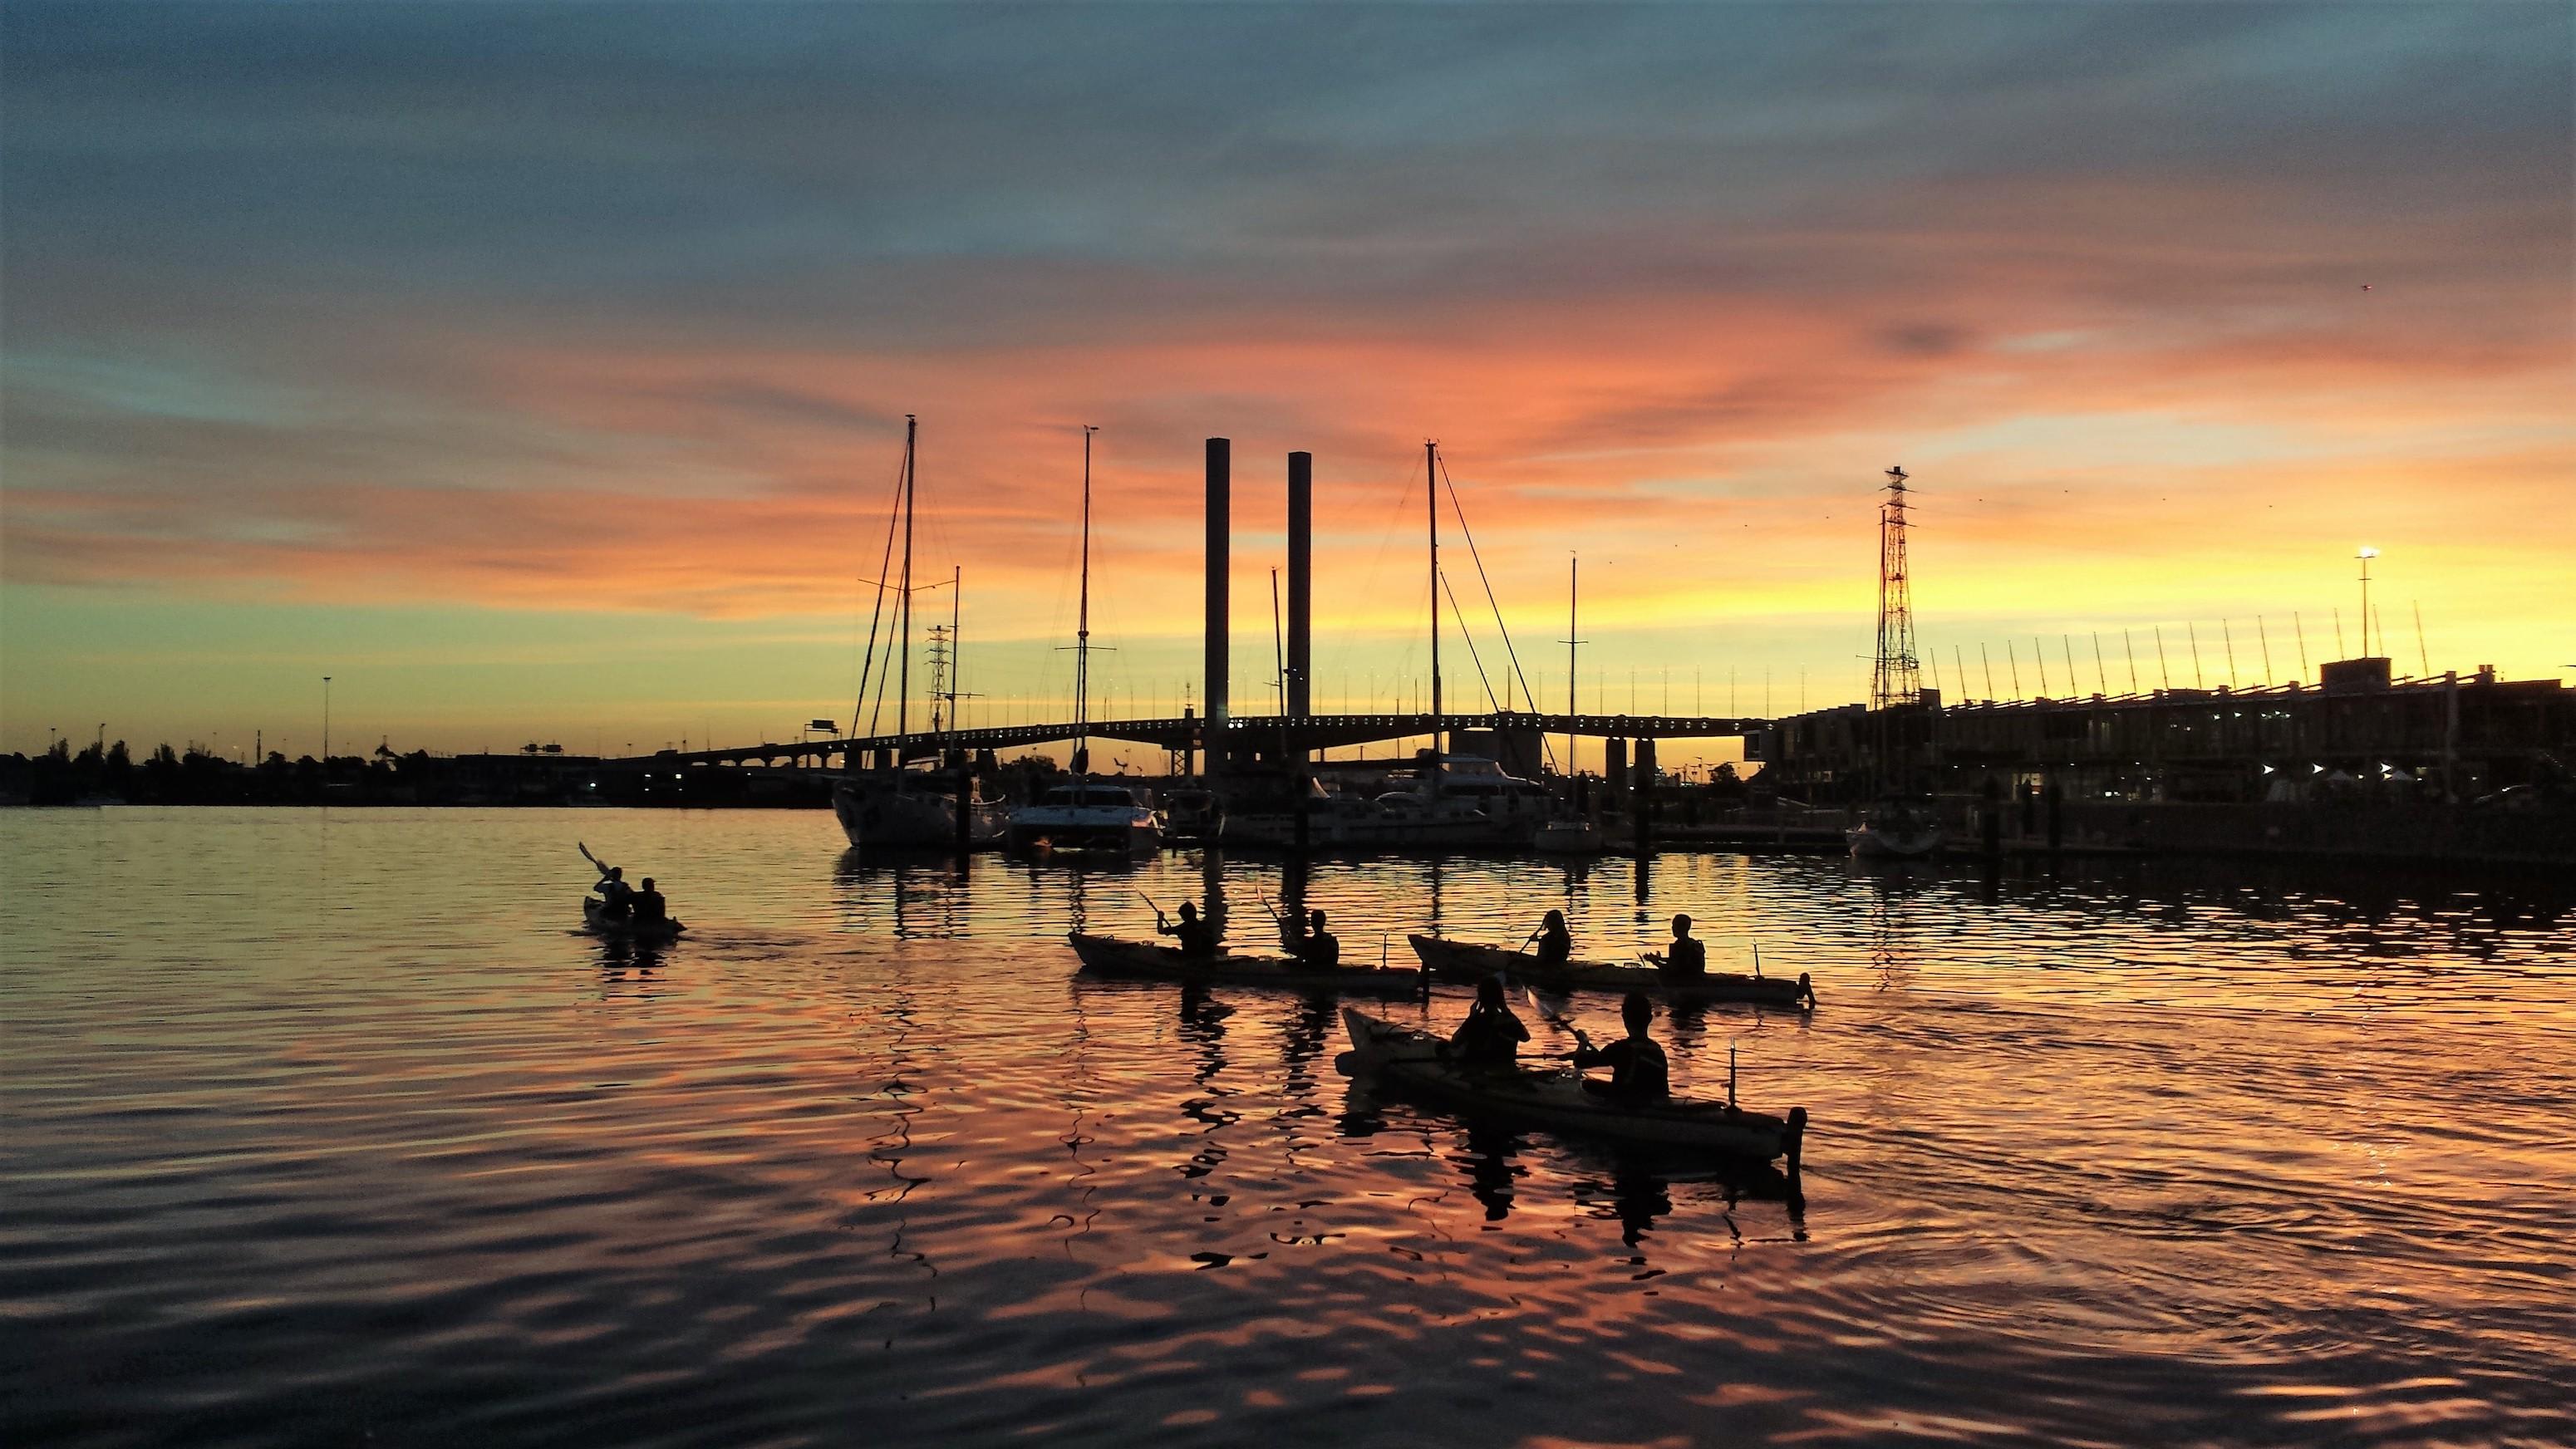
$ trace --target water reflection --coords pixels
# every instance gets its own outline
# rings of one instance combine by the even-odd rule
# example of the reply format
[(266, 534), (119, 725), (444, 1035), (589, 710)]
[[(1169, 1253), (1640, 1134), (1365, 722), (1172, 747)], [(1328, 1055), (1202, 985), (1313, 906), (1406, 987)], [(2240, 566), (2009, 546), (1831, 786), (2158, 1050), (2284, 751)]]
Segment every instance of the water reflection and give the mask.
[[(1769, 974), (1814, 971), (1826, 1005), (1815, 1017), (1710, 1005), (1659, 1019), (1678, 1091), (1721, 1096), (1733, 1044), (1750, 1107), (1808, 1106), (1811, 1219), (1784, 1179), (1459, 1117), (1319, 1081), (1341, 1043), (1331, 1003), (1260, 990), (1088, 982), (1074, 975), (1065, 930), (1150, 931), (1139, 889), (1171, 901), (1209, 889), (1207, 856), (1172, 853), (1119, 873), (853, 858), (819, 814), (672, 811), (619, 815), (623, 855), (688, 862), (688, 936), (645, 950), (565, 932), (570, 880), (525, 868), (599, 820), (531, 811), (336, 814), (328, 919), (306, 909), (323, 857), (315, 823), (285, 812), (130, 811), (69, 823), (0, 811), (0, 964), (9, 1001), (7, 1231), (0, 1234), (0, 1420), (11, 1443), (184, 1439), (215, 1404), (229, 1438), (356, 1443), (374, 1412), (425, 1440), (492, 1444), (841, 1437), (858, 1420), (888, 1449), (1027, 1438), (1104, 1447), (1147, 1437), (1295, 1444), (1402, 1433), (1413, 1415), (1478, 1441), (1598, 1440), (1606, 1402), (1625, 1441), (1876, 1443), (1895, 1431), (2018, 1442), (2551, 1442), (2565, 1419), (2565, 1082), (2576, 1076), (2576, 989), (2564, 882), (2132, 861), (1962, 863), (1864, 876), (1831, 859), (1664, 854), (1645, 865), (1660, 908), (1637, 920), (1635, 863), (1518, 860), (1215, 862), (1221, 896), (1327, 908), (1354, 955), (1437, 917), (1450, 935), (1509, 943), (1558, 902), (1593, 956), (1656, 944), (1676, 908), (1731, 945), (1758, 934)], [(1463, 987), (1386, 1009), (1452, 1025)], [(1608, 1032), (1616, 998), (1575, 995), (1564, 1008)], [(172, 905), (208, 858), (245, 862)]]

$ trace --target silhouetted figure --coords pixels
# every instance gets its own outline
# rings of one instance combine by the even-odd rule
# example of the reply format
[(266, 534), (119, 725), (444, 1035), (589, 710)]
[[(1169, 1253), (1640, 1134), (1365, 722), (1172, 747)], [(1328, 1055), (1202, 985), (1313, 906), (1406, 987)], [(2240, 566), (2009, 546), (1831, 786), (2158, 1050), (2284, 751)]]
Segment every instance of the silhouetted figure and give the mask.
[(1177, 937), (1176, 944), (1185, 956), (1195, 959), (1210, 959), (1216, 955), (1216, 934), (1200, 916), (1194, 903), (1185, 900), (1179, 905), (1177, 922), (1167, 920), (1158, 914), (1158, 933)]
[(1585, 1089), (1628, 1103), (1658, 1102), (1670, 1097), (1668, 1067), (1663, 1049), (1647, 1035), (1653, 1016), (1652, 1002), (1641, 992), (1629, 992), (1623, 1003), (1622, 1013), (1628, 1036), (1597, 1050), (1584, 1040), (1572, 1057), (1575, 1067), (1609, 1066), (1613, 1075), (1606, 1084), (1586, 1077)]
[(1326, 930), (1326, 913), (1319, 909), (1310, 912), (1308, 929), (1297, 948), (1299, 955), (1308, 966), (1318, 969), (1337, 969), (1340, 964), (1340, 945), (1338, 939)]
[(1677, 914), (1672, 921), (1673, 940), (1667, 951), (1661, 954), (1649, 953), (1646, 958), (1656, 966), (1665, 980), (1676, 983), (1691, 983), (1703, 980), (1706, 975), (1705, 944), (1690, 935), (1692, 920), (1687, 914)]
[(1562, 911), (1551, 909), (1546, 913), (1541, 930), (1538, 934), (1535, 961), (1541, 969), (1555, 969), (1564, 967), (1571, 959), (1572, 943), (1570, 933)]
[(631, 897), (630, 906), (633, 918), (640, 923), (661, 923), (668, 920), (666, 898), (657, 890), (654, 878), (645, 877), (640, 890)]
[(1468, 1066), (1512, 1067), (1516, 1062), (1518, 1044), (1531, 1039), (1525, 1025), (1507, 1008), (1501, 979), (1490, 976), (1479, 981), (1477, 1001), (1450, 1040), (1452, 1051)]
[(624, 882), (622, 868), (601, 865), (601, 880), (594, 884), (592, 890), (603, 897), (603, 913), (613, 918), (623, 919), (631, 914), (634, 890)]

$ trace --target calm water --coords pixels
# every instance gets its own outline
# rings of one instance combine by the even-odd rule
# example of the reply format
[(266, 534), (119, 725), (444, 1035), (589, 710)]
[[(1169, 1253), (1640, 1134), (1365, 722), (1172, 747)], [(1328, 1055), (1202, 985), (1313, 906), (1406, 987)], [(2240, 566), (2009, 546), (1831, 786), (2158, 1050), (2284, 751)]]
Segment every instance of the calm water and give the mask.
[[(1131, 933), (1203, 881), (1196, 855), (1090, 876), (977, 859), (969, 872), (856, 861), (823, 813), (116, 811), (0, 813), (6, 1041), (0, 1216), (0, 1431), (10, 1443), (655, 1444), (1853, 1442), (2569, 1444), (2576, 1332), (2576, 975), (2565, 886), (2155, 865), (2006, 875), (1690, 854), (1590, 866), (1471, 860), (1317, 865), (1307, 887), (1360, 957), (1434, 918), (1447, 934), (1506, 939), (1560, 905), (1591, 952), (1624, 955), (1687, 909), (1724, 964), (1815, 973), (1824, 1005), (1811, 1022), (1723, 1007), (1660, 1023), (1679, 1087), (1719, 1092), (1733, 1044), (1748, 1105), (1812, 1110), (1803, 1206), (1689, 1159), (1634, 1157), (1371, 1098), (1335, 1071), (1339, 1024), (1295, 997), (1078, 982), (1060, 934), (1073, 924)], [(589, 877), (573, 839), (663, 881), (691, 937), (644, 960), (565, 931)], [(1236, 940), (1259, 944), (1276, 861), (1224, 865)], [(1466, 998), (1446, 989), (1395, 1012), (1454, 1022)]]

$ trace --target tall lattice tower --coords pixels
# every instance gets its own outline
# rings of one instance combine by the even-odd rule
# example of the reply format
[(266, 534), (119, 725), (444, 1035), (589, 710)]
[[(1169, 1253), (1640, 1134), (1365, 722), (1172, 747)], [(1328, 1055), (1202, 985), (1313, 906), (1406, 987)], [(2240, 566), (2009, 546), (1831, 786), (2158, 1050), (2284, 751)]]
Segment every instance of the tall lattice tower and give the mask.
[(1920, 703), (1920, 673), (1911, 613), (1906, 533), (1908, 526), (1907, 475), (1901, 466), (1887, 469), (1886, 501), (1881, 506), (1881, 552), (1877, 648), (1872, 688), (1872, 706), (1877, 709)]

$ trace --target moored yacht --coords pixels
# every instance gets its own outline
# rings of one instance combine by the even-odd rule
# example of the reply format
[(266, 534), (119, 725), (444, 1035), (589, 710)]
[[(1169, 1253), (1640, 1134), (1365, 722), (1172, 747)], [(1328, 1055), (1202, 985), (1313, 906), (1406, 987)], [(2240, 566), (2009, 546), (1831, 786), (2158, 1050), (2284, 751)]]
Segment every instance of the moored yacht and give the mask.
[[(835, 815), (851, 845), (862, 848), (951, 848), (959, 842), (955, 778), (918, 770), (854, 772), (835, 781), (832, 796)], [(986, 848), (1003, 842), (1008, 830), (1008, 816), (1002, 804), (969, 797), (966, 842), (970, 848)]]
[(1139, 856), (1151, 855), (1161, 847), (1163, 820), (1133, 787), (1095, 778), (1079, 778), (1047, 790), (1038, 801), (1011, 812), (1008, 830), (1010, 847), (1015, 851), (1079, 852)]

